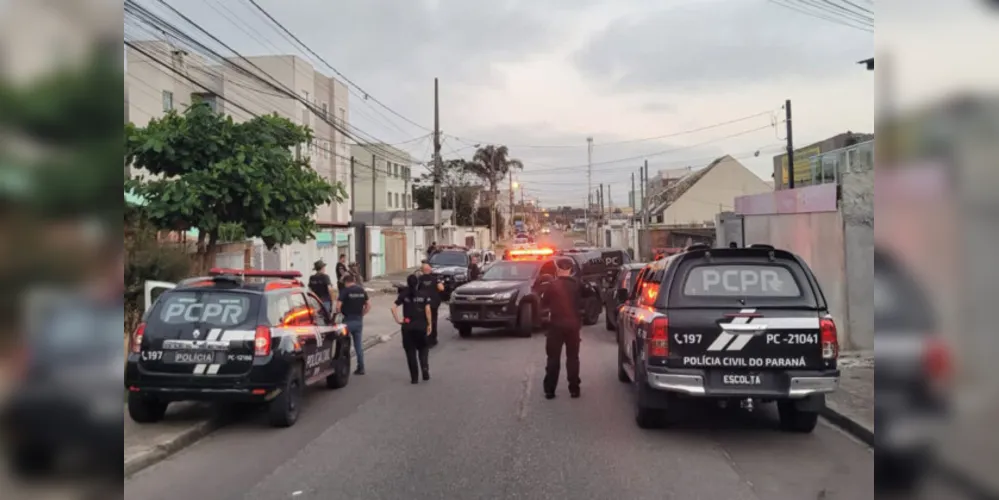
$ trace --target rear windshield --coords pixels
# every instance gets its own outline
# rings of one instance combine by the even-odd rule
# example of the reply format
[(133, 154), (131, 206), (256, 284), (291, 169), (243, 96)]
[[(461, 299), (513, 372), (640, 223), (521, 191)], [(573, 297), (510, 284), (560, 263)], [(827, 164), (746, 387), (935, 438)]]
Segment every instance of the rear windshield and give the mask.
[(429, 262), (431, 265), (440, 266), (447, 266), (464, 267), (468, 265), (469, 260), (468, 256), (465, 252), (447, 251), (437, 253), (430, 257)]
[(689, 297), (745, 297), (790, 298), (800, 297), (802, 293), (791, 271), (783, 266), (772, 265), (734, 264), (732, 265), (703, 265), (690, 269), (683, 286), (683, 294)]
[(253, 301), (251, 296), (242, 294), (206, 291), (191, 292), (185, 291), (165, 293), (160, 299), (157, 308), (152, 317), (162, 324), (174, 325), (195, 324), (222, 328), (242, 325), (248, 322), (252, 311)]

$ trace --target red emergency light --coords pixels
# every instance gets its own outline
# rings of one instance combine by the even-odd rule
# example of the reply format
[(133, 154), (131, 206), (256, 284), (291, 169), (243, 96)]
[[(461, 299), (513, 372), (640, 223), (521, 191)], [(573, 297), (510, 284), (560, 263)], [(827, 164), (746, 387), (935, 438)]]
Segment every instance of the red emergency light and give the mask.
[(236, 269), (232, 268), (213, 268), (209, 270), (209, 276), (222, 276), (227, 275), (234, 276), (264, 278), (287, 279), (295, 279), (303, 277), (300, 271), (283, 271), (261, 270)]
[(538, 259), (552, 256), (554, 254), (554, 250), (550, 248), (538, 248), (536, 249), (526, 249), (510, 250), (509, 255), (511, 260), (527, 260)]

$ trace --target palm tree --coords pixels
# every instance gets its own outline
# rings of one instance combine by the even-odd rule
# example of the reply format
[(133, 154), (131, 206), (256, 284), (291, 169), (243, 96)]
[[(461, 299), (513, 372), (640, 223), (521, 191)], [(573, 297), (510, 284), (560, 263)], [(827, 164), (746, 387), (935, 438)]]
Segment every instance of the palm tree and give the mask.
[(481, 179), (489, 188), (492, 194), (490, 207), (491, 215), (491, 230), (493, 242), (498, 238), (496, 208), (498, 187), (499, 183), (514, 169), (523, 169), (524, 165), (520, 160), (509, 158), (509, 149), (505, 146), (486, 145), (477, 149), (471, 162), (465, 162), (464, 168), (471, 174)]

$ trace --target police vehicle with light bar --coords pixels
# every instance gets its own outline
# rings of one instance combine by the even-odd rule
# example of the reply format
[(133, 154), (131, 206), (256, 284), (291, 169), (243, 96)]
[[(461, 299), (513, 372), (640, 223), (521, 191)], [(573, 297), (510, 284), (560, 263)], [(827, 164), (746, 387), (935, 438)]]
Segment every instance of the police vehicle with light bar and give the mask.
[(636, 388), (635, 412), (637, 425), (646, 429), (669, 421), (677, 408), (693, 399), (711, 399), (722, 405), (737, 404), (751, 411), (756, 403), (776, 402), (782, 429), (793, 432), (812, 432), (825, 402), (825, 394), (836, 390), (839, 378), (837, 329), (818, 281), (801, 258), (789, 252), (762, 245), (739, 248), (712, 249), (704, 245), (695, 245), (678, 254), (646, 266), (636, 278), (630, 291), (619, 291), (623, 302), (618, 323), (618, 378), (623, 382), (632, 382)]
[(508, 250), (504, 258), (490, 266), (478, 280), (461, 286), (453, 294), (449, 305), (451, 321), (462, 338), (471, 336), (473, 328), (506, 328), (514, 330), (519, 336), (528, 337), (548, 321), (549, 311), (541, 297), (556, 275), (555, 263), (551, 258), (555, 252), (548, 248)]
[[(344, 324), (336, 323), (320, 301), (300, 280), (300, 272), (255, 271), (236, 269), (212, 269), (207, 277), (189, 279), (178, 284), (155, 282), (146, 284), (146, 313), (131, 338), (123, 383), (128, 391), (127, 407), (130, 417), (139, 424), (162, 420), (169, 403), (187, 400), (263, 403), (267, 405), (271, 424), (278, 427), (292, 426), (298, 418), (305, 386), (323, 382), (330, 388), (342, 388), (349, 383), (351, 339)], [(151, 294), (158, 289), (165, 289), (154, 302)]]

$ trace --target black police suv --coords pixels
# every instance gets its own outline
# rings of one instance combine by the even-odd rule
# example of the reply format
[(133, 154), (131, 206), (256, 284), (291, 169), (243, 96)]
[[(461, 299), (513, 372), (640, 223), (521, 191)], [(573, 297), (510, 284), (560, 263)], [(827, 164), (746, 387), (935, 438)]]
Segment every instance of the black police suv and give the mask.
[[(267, 403), (271, 425), (287, 428), (295, 423), (299, 415), (304, 387), (322, 382), (331, 388), (342, 388), (348, 384), (350, 373), (350, 338), (344, 325), (334, 323), (321, 302), (298, 278), (301, 273), (213, 269), (209, 277), (187, 280), (163, 292), (146, 312), (143, 321), (132, 336), (125, 371), (124, 384), (128, 391), (127, 407), (130, 417), (139, 424), (161, 420), (169, 403), (184, 400)], [(260, 281), (253, 278), (278, 278)]]
[(603, 297), (607, 279), (607, 270), (602, 252), (598, 250), (573, 248), (560, 250), (555, 254), (571, 258), (574, 262), (573, 276), (579, 280), (584, 295), (582, 299), (584, 309), (583, 324), (588, 326), (597, 324), (604, 308)]
[(605, 327), (607, 331), (616, 331), (618, 326), (619, 309), (623, 306), (633, 283), (638, 274), (646, 265), (646, 263), (630, 263), (617, 267), (617, 275), (613, 281), (611, 287), (603, 294), (604, 300)]
[(619, 380), (636, 385), (636, 424), (645, 429), (667, 421), (674, 410), (692, 399), (714, 400), (722, 404), (736, 403), (750, 410), (755, 402), (777, 402), (781, 426), (785, 431), (812, 432), (825, 402), (825, 394), (836, 390), (839, 381), (837, 328), (816, 278), (801, 258), (787, 251), (761, 246), (733, 249), (713, 249), (698, 244), (674, 256), (650, 264), (641, 271), (621, 311), (618, 348)]
[(462, 337), (469, 337), (475, 327), (514, 329), (521, 337), (530, 337), (534, 331), (548, 321), (549, 312), (541, 297), (556, 275), (556, 268), (553, 260), (545, 258), (529, 260), (504, 260), (493, 263), (479, 280), (463, 285), (452, 295), (450, 305), (450, 320)]
[(885, 252), (874, 249), (874, 319), (876, 328), (877, 363), (875, 369), (875, 418), (878, 428), (875, 438), (875, 491), (896, 490), (910, 491), (916, 487), (935, 458), (938, 433), (946, 424), (950, 409), (949, 393), (953, 366), (951, 350), (939, 333), (939, 321), (924, 290), (902, 265)]
[(26, 307), (27, 334), (18, 350), (11, 381), (14, 387), (0, 404), (0, 445), (14, 473), (26, 476), (43, 476), (56, 471), (64, 456), (77, 454), (87, 472), (120, 473), (122, 465), (113, 458), (121, 454), (120, 437), (123, 423), (121, 373), (125, 347), (116, 329), (125, 319), (120, 303), (107, 303), (63, 290), (47, 290), (31, 294)]
[(470, 280), (470, 274), (469, 269), (471, 260), (467, 250), (459, 248), (451, 248), (441, 250), (430, 257), (428, 262), (431, 266), (433, 274), (440, 276), (443, 280), (445, 288), (441, 295), (442, 300), (449, 301), (454, 290)]

